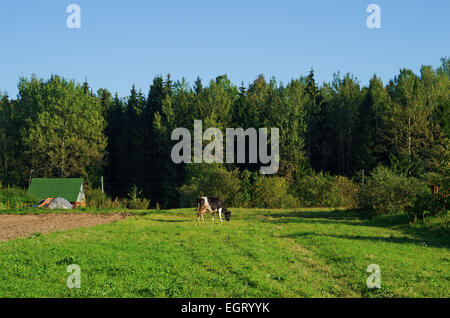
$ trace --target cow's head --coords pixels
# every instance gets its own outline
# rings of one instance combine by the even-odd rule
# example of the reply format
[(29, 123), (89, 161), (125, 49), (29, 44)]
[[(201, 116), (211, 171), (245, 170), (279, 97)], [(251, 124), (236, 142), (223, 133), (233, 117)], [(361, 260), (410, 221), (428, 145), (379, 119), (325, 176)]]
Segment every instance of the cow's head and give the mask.
[(231, 213), (231, 211), (226, 211), (224, 212), (225, 218), (227, 221), (230, 221)]

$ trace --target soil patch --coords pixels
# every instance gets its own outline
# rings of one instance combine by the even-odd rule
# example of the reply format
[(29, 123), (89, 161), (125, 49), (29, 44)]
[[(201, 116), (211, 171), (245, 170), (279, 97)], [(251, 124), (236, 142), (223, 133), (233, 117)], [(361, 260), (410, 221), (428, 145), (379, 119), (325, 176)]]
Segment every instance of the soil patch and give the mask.
[(3, 241), (18, 238), (28, 237), (34, 233), (39, 232), (45, 234), (51, 232), (76, 228), (94, 226), (100, 224), (110, 223), (114, 221), (126, 219), (127, 215), (125, 213), (101, 214), (86, 214), (82, 213), (78, 214), (62, 213), (52, 213), (48, 214), (20, 215), (0, 215), (0, 241)]

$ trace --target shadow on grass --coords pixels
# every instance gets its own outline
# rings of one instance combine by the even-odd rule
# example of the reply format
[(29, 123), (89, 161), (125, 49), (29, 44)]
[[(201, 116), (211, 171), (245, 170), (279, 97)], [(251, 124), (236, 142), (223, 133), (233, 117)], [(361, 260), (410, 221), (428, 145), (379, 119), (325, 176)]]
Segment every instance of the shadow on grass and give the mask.
[(397, 243), (404, 243), (419, 244), (436, 247), (450, 247), (449, 237), (447, 232), (435, 232), (431, 231), (425, 227), (413, 227), (410, 223), (408, 215), (404, 214), (383, 215), (375, 217), (366, 211), (356, 210), (336, 210), (334, 211), (325, 211), (274, 213), (265, 216), (261, 221), (276, 224), (290, 224), (297, 223), (320, 224), (362, 226), (378, 228), (390, 228), (398, 231), (403, 234), (410, 236), (414, 238), (402, 237), (391, 237), (389, 238), (383, 237), (332, 235), (309, 233), (300, 233), (296, 236), (309, 235), (318, 235), (359, 240), (366, 240), (381, 241)]
[(176, 223), (187, 222), (191, 222), (194, 220), (181, 220), (165, 219), (151, 219), (149, 220), (154, 221), (168, 223)]
[(371, 218), (371, 214), (365, 211), (355, 210), (346, 210), (322, 211), (318, 210), (316, 211), (305, 211), (293, 212), (271, 213), (269, 215), (270, 217), (279, 218), (292, 218), (315, 219), (324, 218), (330, 220), (363, 220)]
[[(429, 245), (428, 242), (425, 242), (417, 238), (399, 237), (387, 237), (377, 236), (345, 235), (327, 234), (323, 234), (312, 232), (304, 232), (302, 233), (297, 233), (285, 235), (279, 237), (286, 238), (294, 238), (310, 236), (323, 237), (328, 237), (332, 238), (352, 240), (363, 241), (368, 241), (379, 242), (407, 244), (422, 245)], [(445, 247), (441, 245), (435, 247)]]
[(264, 214), (264, 219), (260, 220), (263, 222), (278, 224), (303, 223), (332, 224), (361, 225), (366, 225), (365, 223), (369, 220), (370, 216), (367, 212), (351, 210), (319, 211), (290, 212)]
[(350, 221), (349, 219), (348, 221), (344, 220), (334, 220), (320, 219), (304, 218), (300, 217), (294, 218), (288, 218), (282, 217), (284, 218), (276, 219), (263, 219), (260, 221), (264, 223), (281, 224), (291, 224), (298, 223), (319, 224), (324, 224), (335, 225), (339, 224), (350, 225), (354, 226), (357, 225), (365, 225), (361, 222), (358, 222), (358, 220)]

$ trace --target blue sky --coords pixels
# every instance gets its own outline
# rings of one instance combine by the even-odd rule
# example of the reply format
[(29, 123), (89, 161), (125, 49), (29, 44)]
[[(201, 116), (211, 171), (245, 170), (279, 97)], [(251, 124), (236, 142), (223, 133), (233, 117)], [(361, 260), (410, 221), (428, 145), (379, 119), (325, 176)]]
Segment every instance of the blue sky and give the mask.
[[(185, 78), (192, 84), (198, 75), (206, 82), (225, 72), (234, 84), (250, 83), (261, 73), (285, 83), (291, 79), (307, 74), (311, 67), (315, 69), (317, 82), (330, 81), (334, 72), (352, 73), (365, 85), (374, 73), (386, 81), (396, 75), (400, 68), (406, 67), (418, 72), (422, 64), (439, 66), (441, 57), (450, 56), (450, 0), (421, 1), (405, 0), (352, 0), (340, 1), (332, 0), (312, 1), (290, 0), (269, 1), (263, 0), (182, 0), (164, 1), (142, 0), (114, 1), (94, 0), (3, 0), (0, 12), (0, 90), (8, 92), (14, 98), (17, 94), (17, 82), (20, 77), (35, 74), (41, 78), (47, 78), (53, 73), (82, 82), (86, 76), (93, 89), (105, 87), (126, 97), (133, 83), (147, 94), (150, 83), (155, 75), (171, 73), (174, 79)], [(81, 29), (68, 29), (66, 8), (71, 2), (81, 6)], [(373, 2), (381, 7), (381, 29), (368, 29), (366, 7)]]

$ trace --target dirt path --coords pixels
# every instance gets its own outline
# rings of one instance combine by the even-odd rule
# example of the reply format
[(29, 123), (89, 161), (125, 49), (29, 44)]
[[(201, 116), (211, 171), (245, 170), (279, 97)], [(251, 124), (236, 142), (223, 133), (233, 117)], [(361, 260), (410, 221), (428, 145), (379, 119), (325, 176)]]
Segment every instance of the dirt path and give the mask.
[(0, 215), (0, 241), (2, 241), (29, 236), (34, 233), (39, 232), (44, 234), (55, 231), (72, 229), (82, 227), (88, 227), (100, 224), (110, 223), (117, 220), (122, 220), (126, 218), (126, 214), (118, 213), (101, 215), (99, 214), (84, 214), (54, 213), (49, 214), (29, 215)]

